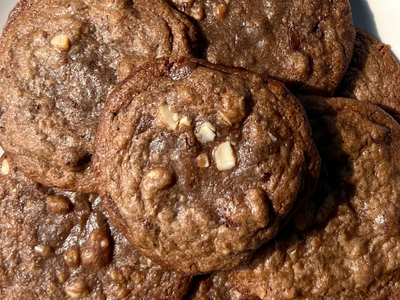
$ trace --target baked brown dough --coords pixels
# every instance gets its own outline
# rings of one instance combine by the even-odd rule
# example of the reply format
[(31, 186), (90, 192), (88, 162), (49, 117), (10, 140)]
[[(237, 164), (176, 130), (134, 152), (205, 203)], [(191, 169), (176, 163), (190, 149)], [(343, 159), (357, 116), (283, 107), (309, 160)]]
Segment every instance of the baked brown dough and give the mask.
[(319, 173), (319, 157), (312, 141), (309, 126), (303, 109), (295, 97), (279, 82), (270, 80), (266, 83), (257, 75), (231, 69), (217, 67), (201, 60), (182, 60), (177, 62), (161, 59), (150, 63), (139, 70), (113, 91), (108, 100), (102, 115), (97, 138), (94, 164), (98, 175), (102, 198), (116, 210), (116, 219), (122, 219), (130, 242), (147, 256), (163, 264), (175, 267), (189, 273), (206, 273), (214, 270), (231, 269), (250, 256), (255, 249), (274, 237), (295, 203), (301, 202), (312, 192)]
[(189, 16), (199, 29), (202, 49), (201, 57), (213, 63), (245, 69), (268, 75), (282, 81), (292, 89), (303, 93), (332, 95), (347, 69), (351, 59), (355, 34), (349, 0), (189, 0), (170, 0), (176, 7)]
[(336, 93), (339, 96), (347, 97), (370, 102), (379, 106), (389, 113), (399, 122), (400, 120), (400, 66), (395, 56), (392, 52), (389, 46), (382, 43), (368, 33), (358, 28), (356, 37), (353, 57), (348, 70)]
[(347, 299), (367, 299), (371, 300), (384, 299), (400, 299), (400, 240), (399, 223), (400, 195), (399, 184), (400, 127), (391, 117), (377, 106), (356, 100), (339, 98), (326, 99), (315, 97), (308, 97), (302, 100), (310, 119), (314, 137), (322, 159), (321, 179), (318, 193), (311, 198), (309, 208), (301, 211), (295, 221), (271, 243), (258, 250), (250, 264), (228, 273), (218, 273), (200, 281), (191, 299), (213, 300), (224, 299), (324, 299), (328, 300)]
[(55, 186), (81, 192), (95, 192), (96, 184), (91, 168), (91, 159), (98, 120), (108, 93), (129, 74), (132, 69), (151, 59), (168, 55), (178, 57), (191, 55), (191, 45), (188, 40), (194, 37), (194, 28), (183, 15), (172, 9), (160, 0), (141, 1), (121, 0), (24, 0), (18, 4), (12, 13), (1, 40), (0, 50), (0, 123), (1, 145), (25, 174), (31, 178), (48, 186)]
[(1, 159), (0, 187), (0, 298), (10, 300), (41, 299), (45, 300), (82, 299), (100, 300), (111, 299), (144, 299), (148, 300), (161, 299), (182, 299), (188, 288), (191, 278), (175, 271), (166, 271), (135, 251), (124, 237), (113, 227), (108, 224), (97, 196), (73, 193), (45, 187), (26, 178), (9, 159)]

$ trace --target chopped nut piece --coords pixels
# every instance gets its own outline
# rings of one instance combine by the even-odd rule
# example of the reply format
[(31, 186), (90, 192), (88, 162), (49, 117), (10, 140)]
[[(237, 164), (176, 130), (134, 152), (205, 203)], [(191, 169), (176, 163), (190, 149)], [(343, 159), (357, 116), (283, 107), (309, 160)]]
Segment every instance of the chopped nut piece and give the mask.
[(216, 134), (216, 129), (210, 122), (206, 122), (201, 125), (198, 135), (197, 133), (196, 135), (197, 139), (202, 143), (211, 142), (209, 141), (214, 141)]
[(227, 4), (230, 4), (232, 0), (225, 0), (226, 5)]
[(79, 299), (84, 297), (88, 290), (86, 284), (84, 280), (81, 278), (67, 284), (66, 288), (66, 292), (69, 297), (75, 299)]
[(66, 282), (68, 279), (68, 274), (66, 274), (62, 272), (58, 272), (57, 276), (61, 283), (62, 282)]
[(71, 45), (70, 40), (67, 35), (59, 34), (61, 35), (56, 35), (51, 41), (51, 45), (52, 45), (60, 51), (63, 52), (70, 50)]
[(125, 278), (123, 274), (120, 270), (116, 269), (114, 269), (110, 271), (110, 277), (113, 281), (118, 282), (124, 282), (125, 280)]
[(142, 181), (141, 190), (142, 197), (145, 199), (149, 199), (153, 197), (157, 192), (163, 189), (171, 184), (173, 180), (173, 175), (167, 169), (163, 168), (156, 168), (149, 171), (144, 177)]
[(205, 17), (205, 11), (203, 7), (199, 6), (195, 6), (191, 8), (190, 13), (191, 17), (198, 21), (202, 21)]
[(169, 129), (174, 130), (177, 128), (179, 117), (179, 115), (175, 113), (172, 113), (170, 109), (167, 105), (162, 105), (159, 111), (163, 124), (167, 126)]
[(270, 139), (271, 137), (272, 142), (276, 142), (277, 140), (277, 138), (275, 136), (268, 132)]
[(67, 249), (64, 254), (64, 258), (65, 262), (68, 267), (75, 268), (79, 267), (80, 263), (80, 253), (79, 248), (76, 244), (68, 249)]
[(66, 197), (61, 195), (55, 195), (47, 198), (46, 203), (48, 207), (53, 214), (65, 214), (69, 213), (72, 209), (72, 204), (70, 200)]
[(216, 5), (214, 12), (217, 19), (221, 20), (225, 18), (227, 14), (228, 10), (227, 6), (223, 4), (220, 4)]
[(191, 125), (190, 121), (188, 117), (185, 117), (183, 118), (179, 121), (180, 126), (181, 125), (188, 126), (188, 127)]
[(35, 252), (39, 253), (40, 254), (44, 257), (47, 258), (53, 255), (54, 251), (53, 250), (50, 246), (39, 245), (34, 247)]
[(229, 142), (225, 142), (225, 143), (220, 144), (217, 148), (215, 152), (215, 158), (218, 170), (222, 171), (231, 169), (232, 168), (236, 165), (236, 160), (235, 155), (230, 143)]
[(187, 198), (186, 196), (182, 195), (179, 197), (179, 201), (182, 203), (186, 203), (188, 199)]
[(209, 161), (207, 154), (203, 153), (204, 154), (200, 154), (197, 159), (198, 163), (198, 166), (201, 168), (206, 168), (210, 166)]
[(4, 175), (8, 175), (9, 173), (9, 168), (10, 170), (9, 163), (8, 159), (4, 159), (2, 165), (1, 170), (1, 174)]
[(224, 115), (224, 113), (220, 112), (219, 111), (219, 115), (222, 119), (224, 121), (229, 125), (232, 125), (232, 123), (227, 116)]
[(239, 123), (245, 118), (245, 99), (244, 95), (242, 95), (232, 90), (228, 90), (225, 94), (222, 95), (222, 100), (219, 106), (218, 110), (219, 116), (225, 124), (231, 125)]

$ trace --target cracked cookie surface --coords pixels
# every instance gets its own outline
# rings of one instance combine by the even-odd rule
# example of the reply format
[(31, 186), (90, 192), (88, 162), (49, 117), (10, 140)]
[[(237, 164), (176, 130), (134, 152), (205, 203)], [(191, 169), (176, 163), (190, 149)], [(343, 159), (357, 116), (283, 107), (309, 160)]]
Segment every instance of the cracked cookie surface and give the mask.
[(228, 273), (218, 273), (208, 278), (201, 279), (190, 299), (280, 299), (367, 299), (371, 300), (384, 299), (397, 299), (400, 295), (400, 264), (399, 199), (400, 195), (399, 184), (400, 127), (391, 117), (377, 106), (351, 99), (307, 97), (302, 99), (312, 126), (314, 138), (322, 159), (321, 178), (315, 195), (311, 197), (309, 206), (301, 209), (286, 231), (279, 233), (275, 240), (257, 251), (250, 264)]
[(250, 70), (273, 77), (287, 84), (289, 88), (302, 93), (328, 95), (332, 95), (343, 76), (351, 59), (355, 34), (349, 0), (195, 0), (170, 0), (176, 7), (189, 16), (199, 29), (202, 48), (201, 57), (213, 63)]
[(91, 167), (91, 160), (98, 119), (109, 92), (130, 73), (132, 69), (154, 58), (165, 56), (190, 56), (192, 51), (189, 39), (194, 38), (194, 28), (183, 15), (172, 9), (160, 0), (141, 1), (121, 0), (25, 0), (20, 2), (11, 14), (1, 39), (0, 50), (0, 87), (2, 91), (0, 98), (0, 132), (2, 136), (1, 146), (10, 155), (27, 176), (48, 186), (55, 186), (81, 192), (95, 192), (96, 184)]
[(347, 72), (336, 93), (338, 96), (347, 97), (369, 102), (379, 106), (392, 115), (398, 121), (400, 121), (400, 66), (395, 56), (388, 45), (383, 44), (371, 35), (364, 31), (357, 28), (353, 57)]
[(0, 210), (0, 298), (10, 300), (33, 299), (53, 300), (64, 299), (121, 299), (149, 299), (181, 299), (188, 289), (190, 277), (178, 272), (165, 270), (134, 250), (120, 232), (108, 223), (96, 195), (80, 194), (45, 187), (26, 178), (8, 158), (1, 159)]
[(97, 142), (94, 162), (101, 188), (101, 195), (111, 210), (116, 210), (115, 219), (121, 221), (132, 244), (154, 260), (190, 273), (206, 273), (215, 270), (230, 269), (246, 259), (262, 244), (274, 237), (293, 206), (303, 201), (314, 188), (314, 184), (319, 174), (319, 158), (311, 138), (308, 122), (302, 107), (294, 96), (279, 82), (272, 80), (265, 82), (257, 75), (226, 68), (217, 67), (201, 60), (185, 60), (177, 62), (165, 60), (158, 60), (147, 65), (131, 76), (110, 95), (102, 115)]

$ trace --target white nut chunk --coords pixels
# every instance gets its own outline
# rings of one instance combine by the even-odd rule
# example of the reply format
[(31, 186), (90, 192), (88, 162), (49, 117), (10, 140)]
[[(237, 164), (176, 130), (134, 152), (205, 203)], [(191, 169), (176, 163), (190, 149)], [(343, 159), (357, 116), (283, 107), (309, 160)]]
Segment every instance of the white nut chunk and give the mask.
[(278, 139), (272, 134), (268, 132), (268, 134), (272, 142), (276, 142)]
[(202, 168), (206, 168), (210, 166), (209, 160), (207, 154), (203, 153), (204, 154), (200, 154), (197, 158), (197, 162), (199, 167)]
[(8, 175), (9, 173), (10, 168), (8, 159), (4, 159), (2, 165), (1, 170), (1, 174), (4, 175)]
[(230, 142), (227, 142), (220, 144), (217, 148), (214, 155), (215, 157), (216, 163), (218, 170), (222, 171), (232, 169), (236, 164), (236, 159), (235, 154), (231, 146)]
[(51, 45), (52, 45), (60, 51), (63, 52), (70, 50), (71, 46), (70, 39), (65, 35), (61, 34), (53, 37), (53, 38), (51, 41)]
[(206, 143), (212, 141), (214, 141), (216, 134), (216, 129), (210, 122), (206, 122), (202, 124), (198, 133), (199, 134), (196, 134), (197, 139), (202, 143)]
[(168, 105), (162, 105), (159, 110), (159, 112), (161, 119), (162, 123), (169, 128), (169, 129), (174, 130), (176, 129), (178, 125), (179, 115), (176, 113), (172, 113)]
[(182, 118), (179, 122), (179, 124), (185, 126), (190, 127), (191, 125), (190, 119), (187, 117)]

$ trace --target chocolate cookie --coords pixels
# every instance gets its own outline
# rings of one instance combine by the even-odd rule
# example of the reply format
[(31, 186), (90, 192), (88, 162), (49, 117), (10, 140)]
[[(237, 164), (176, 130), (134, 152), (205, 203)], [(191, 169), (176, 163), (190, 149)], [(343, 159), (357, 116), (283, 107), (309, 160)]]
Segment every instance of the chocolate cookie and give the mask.
[(376, 104), (388, 112), (398, 121), (400, 121), (400, 67), (395, 56), (391, 51), (389, 46), (382, 43), (366, 32), (357, 28), (357, 33), (356, 37), (353, 57), (348, 70), (336, 93), (339, 96), (354, 98), (363, 101), (367, 101)]
[(352, 19), (351, 8), (348, 0), (207, 0), (170, 0), (176, 7), (191, 17), (199, 29), (203, 46), (201, 57), (206, 59), (212, 63), (242, 68), (271, 76), (283, 82), (293, 89), (305, 93), (332, 94), (341, 80), (351, 60), (355, 33)]
[(132, 69), (151, 59), (168, 55), (179, 57), (191, 55), (191, 47), (188, 40), (194, 36), (194, 28), (182, 15), (160, 0), (140, 1), (119, 0), (23, 0), (11, 15), (0, 43), (0, 123), (1, 145), (25, 174), (35, 180), (49, 186), (55, 186), (82, 192), (93, 192), (97, 188), (91, 168), (91, 160), (95, 135), (99, 117), (108, 93), (129, 74)]
[(182, 60), (178, 62), (160, 59), (140, 69), (115, 90), (109, 97), (101, 118), (94, 161), (100, 184), (103, 199), (115, 212), (116, 219), (122, 219), (130, 242), (147, 256), (166, 265), (173, 266), (189, 273), (204, 273), (220, 269), (231, 269), (250, 256), (252, 252), (276, 234), (283, 219), (287, 216), (296, 200), (301, 201), (312, 191), (319, 173), (319, 157), (311, 138), (308, 122), (300, 104), (280, 82), (270, 80), (266, 83), (257, 75), (231, 69), (217, 67), (201, 60)]
[(399, 230), (400, 192), (399, 162), (400, 152), (400, 127), (391, 117), (377, 106), (351, 99), (326, 99), (310, 97), (302, 101), (310, 118), (314, 137), (323, 162), (320, 185), (329, 187), (324, 197), (317, 196), (311, 199), (313, 215), (307, 214), (300, 215), (304, 222), (310, 222), (315, 224), (304, 231), (287, 230), (271, 243), (258, 250), (251, 263), (247, 266), (226, 274), (219, 273), (201, 281), (194, 299), (262, 299), (383, 299), (397, 299), (400, 295), (400, 234)]
[(34, 299), (56, 300), (63, 299), (174, 299), (181, 299), (188, 289), (190, 277), (175, 271), (166, 271), (135, 251), (123, 236), (113, 227), (108, 225), (99, 203), (97, 196), (64, 192), (57, 189), (46, 188), (24, 177), (7, 158), (1, 161), (0, 208), (0, 298), (9, 300)]

